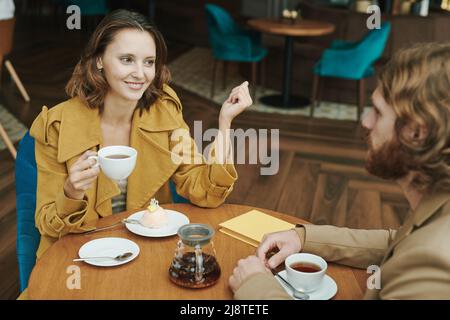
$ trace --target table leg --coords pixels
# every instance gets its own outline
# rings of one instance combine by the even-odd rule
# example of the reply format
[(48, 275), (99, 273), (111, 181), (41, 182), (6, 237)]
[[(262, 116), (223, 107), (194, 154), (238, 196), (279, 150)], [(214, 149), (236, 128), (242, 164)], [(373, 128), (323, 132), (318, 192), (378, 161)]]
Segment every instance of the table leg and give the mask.
[(284, 57), (283, 68), (283, 74), (282, 95), (274, 95), (262, 97), (260, 100), (262, 103), (273, 106), (288, 108), (300, 108), (308, 106), (310, 102), (308, 98), (304, 97), (294, 96), (291, 95), (292, 79), (293, 52), (293, 36), (286, 36), (285, 39)]
[(155, 14), (156, 4), (156, 0), (149, 0), (148, 3), (148, 16), (151, 23), (155, 24)]
[(285, 39), (284, 57), (283, 76), (283, 87), (282, 85), (283, 91), (283, 106), (287, 106), (289, 105), (291, 89), (292, 81), (292, 61), (293, 41), (293, 37), (287, 36)]

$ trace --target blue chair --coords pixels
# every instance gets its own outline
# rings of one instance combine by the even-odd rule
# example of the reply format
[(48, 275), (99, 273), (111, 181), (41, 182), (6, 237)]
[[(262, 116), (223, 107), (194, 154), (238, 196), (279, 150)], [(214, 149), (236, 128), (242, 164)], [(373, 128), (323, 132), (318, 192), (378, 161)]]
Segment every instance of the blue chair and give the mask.
[[(260, 34), (256, 32), (242, 29), (237, 25), (227, 11), (217, 5), (211, 4), (206, 4), (205, 9), (207, 17), (209, 40), (212, 49), (214, 60), (211, 88), (211, 98), (213, 98), (215, 89), (215, 81), (218, 61), (223, 62), (223, 87), (225, 87), (227, 62), (247, 62), (252, 64), (252, 94), (255, 98), (255, 89), (257, 69), (257, 64), (263, 61), (263, 58), (267, 55), (268, 51), (261, 46)], [(261, 78), (263, 78), (265, 72), (261, 72)], [(262, 79), (262, 83), (264, 86), (264, 80)]]
[(169, 180), (169, 185), (172, 197), (173, 204), (174, 203), (190, 203), (190, 201), (179, 195), (176, 191), (175, 185), (173, 181), (171, 180)]
[(105, 15), (109, 11), (108, 6), (107, 0), (94, 0), (96, 1), (88, 0), (53, 0), (55, 3), (63, 5), (65, 7), (72, 5), (77, 5), (80, 9), (81, 15), (84, 16)]
[[(17, 220), (17, 227), (16, 250), (19, 268), (20, 288), (20, 293), (27, 287), (30, 274), (35, 264), (36, 258), (36, 254), (40, 240), (40, 234), (35, 225), (36, 196), (37, 184), (37, 170), (35, 158), (35, 141), (27, 132), (19, 144), (15, 166), (16, 196)], [(188, 200), (177, 194), (174, 183), (170, 180), (169, 185), (174, 203), (190, 203)]]
[(334, 77), (358, 81), (358, 114), (357, 119), (360, 120), (360, 116), (365, 103), (365, 78), (373, 76), (375, 73), (374, 64), (381, 56), (385, 48), (391, 28), (390, 22), (385, 22), (380, 29), (375, 29), (371, 31), (361, 40), (357, 42), (352, 42), (340, 40), (333, 41), (330, 48), (324, 51), (320, 60), (314, 67), (314, 76), (312, 97), (311, 116), (313, 116), (315, 107), (319, 99), (317, 99), (318, 89), (320, 85), (320, 81), (322, 77)]
[(16, 246), (19, 269), (20, 287), (20, 293), (27, 287), (29, 276), (34, 266), (36, 259), (36, 253), (40, 239), (40, 234), (35, 225), (36, 192), (37, 184), (37, 171), (35, 157), (34, 140), (27, 132), (19, 144), (15, 167), (16, 195), (17, 221), (17, 231)]
[[(96, 27), (104, 15), (105, 16), (109, 11), (109, 5), (108, 0), (52, 0), (58, 9), (63, 12), (59, 14), (67, 18), (66, 13), (65, 14), (67, 8), (72, 5), (75, 5), (79, 7), (82, 18), (81, 25), (82, 23), (82, 29), (88, 32), (92, 32)], [(66, 22), (64, 19), (63, 27), (66, 28)]]

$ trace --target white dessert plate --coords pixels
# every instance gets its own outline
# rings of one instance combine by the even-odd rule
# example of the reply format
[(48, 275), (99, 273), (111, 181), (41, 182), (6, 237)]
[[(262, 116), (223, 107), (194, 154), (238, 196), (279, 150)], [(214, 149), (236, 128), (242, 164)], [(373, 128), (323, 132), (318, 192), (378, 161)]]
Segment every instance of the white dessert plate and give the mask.
[(133, 255), (122, 261), (111, 259), (90, 259), (83, 261), (94, 266), (107, 267), (116, 266), (128, 263), (137, 257), (140, 252), (139, 246), (134, 242), (128, 239), (113, 237), (106, 237), (93, 240), (86, 243), (80, 248), (78, 253), (80, 258), (99, 257), (114, 257), (127, 252), (131, 252)]
[[(329, 276), (325, 275), (323, 279), (322, 283), (320, 287), (314, 291), (309, 293), (310, 299), (308, 300), (328, 300), (335, 296), (337, 292), (337, 285), (335, 281)], [(284, 283), (279, 278), (275, 277), (277, 280), (291, 297), (293, 297), (292, 290)], [(280, 276), (287, 280), (286, 270), (279, 272)], [(294, 298), (296, 300), (300, 300), (295, 298)]]
[[(167, 214), (169, 222), (166, 226), (159, 228), (148, 228), (142, 225), (133, 223), (125, 223), (127, 229), (133, 233), (143, 236), (148, 237), (163, 237), (175, 235), (180, 227), (190, 222), (187, 216), (177, 211), (166, 209), (164, 209)], [(137, 212), (128, 217), (128, 219), (135, 220), (140, 220), (143, 215), (147, 210), (144, 210)]]

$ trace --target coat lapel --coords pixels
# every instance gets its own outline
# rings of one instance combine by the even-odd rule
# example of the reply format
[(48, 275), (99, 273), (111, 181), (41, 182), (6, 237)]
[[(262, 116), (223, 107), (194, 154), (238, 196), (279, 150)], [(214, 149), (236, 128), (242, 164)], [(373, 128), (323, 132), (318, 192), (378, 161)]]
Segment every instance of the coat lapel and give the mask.
[(450, 198), (450, 193), (438, 192), (436, 193), (428, 194), (424, 195), (421, 201), (415, 211), (410, 215), (402, 226), (398, 231), (395, 238), (389, 247), (386, 253), (382, 262), (383, 264), (391, 256), (394, 249), (398, 244), (416, 229), (420, 227), (424, 223), (438, 211)]
[(112, 204), (110, 200), (114, 197), (120, 194), (120, 190), (117, 183), (107, 177), (101, 172), (100, 173), (97, 180), (97, 189), (96, 196), (95, 209), (98, 214), (103, 217), (111, 215), (112, 211)]
[(63, 110), (59, 135), (58, 148), (58, 154), (57, 156), (58, 162), (64, 162), (83, 153), (87, 150), (98, 147), (102, 142), (102, 137), (100, 127), (100, 118), (98, 109), (91, 109), (86, 106), (77, 98), (72, 98)]
[[(450, 193), (439, 192), (434, 194), (428, 194), (424, 196), (415, 211), (411, 213), (401, 228), (399, 229), (395, 238), (388, 248), (384, 257), (381, 263), (381, 267), (392, 255), (393, 251), (396, 247), (401, 242), (416, 229), (420, 227), (435, 214), (450, 200)], [(364, 299), (372, 300), (375, 299), (380, 299), (380, 290), (372, 289), (373, 290), (368, 289), (365, 293)]]
[[(58, 146), (58, 162), (68, 162), (69, 167), (76, 161), (81, 154), (88, 150), (93, 150), (97, 151), (102, 147), (103, 143), (102, 135), (100, 125), (100, 117), (98, 109), (90, 109), (77, 98), (72, 98), (70, 103), (64, 110), (62, 115)], [(100, 171), (97, 181), (97, 185), (95, 197), (95, 209), (101, 217), (110, 215), (112, 211), (110, 199), (121, 193), (116, 183), (108, 178)]]
[(169, 133), (182, 125), (179, 122), (164, 106), (164, 101), (159, 101), (151, 107), (149, 111), (144, 111), (142, 115), (139, 115), (139, 109), (134, 113), (132, 124), (133, 128), (137, 127), (137, 131), (133, 129), (130, 141), (131, 146), (137, 150), (138, 154), (135, 169), (128, 179), (127, 210), (145, 207), (143, 206), (150, 201), (150, 199), (170, 178), (179, 166), (172, 159), (173, 154), (170, 150), (169, 140), (170, 138)]

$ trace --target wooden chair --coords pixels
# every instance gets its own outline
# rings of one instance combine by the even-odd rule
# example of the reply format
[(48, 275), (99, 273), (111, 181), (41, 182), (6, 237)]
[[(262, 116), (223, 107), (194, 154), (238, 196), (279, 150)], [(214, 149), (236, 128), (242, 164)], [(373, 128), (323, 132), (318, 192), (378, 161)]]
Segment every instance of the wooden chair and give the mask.
[(0, 135), (5, 144), (12, 155), (15, 160), (16, 158), (17, 152), (12, 142), (1, 124), (0, 122)]
[(18, 88), (22, 96), (26, 102), (30, 102), (30, 98), (22, 83), (15, 70), (11, 62), (7, 59), (7, 55), (11, 53), (13, 41), (13, 37), (15, 22), (15, 18), (11, 18), (13, 19), (0, 20), (0, 80), (2, 74), (3, 64), (5, 65), (14, 82)]
[[(15, 22), (15, 18), (11, 18), (13, 19), (0, 20), (0, 81), (2, 78), (2, 71), (4, 64), (11, 77), (18, 88), (22, 96), (26, 102), (30, 102), (30, 98), (22, 83), (15, 70), (11, 62), (6, 58), (10, 53), (12, 49), (13, 37)], [(15, 160), (17, 152), (13, 144), (8, 135), (3, 127), (0, 122), (0, 136)], [(1, 86), (1, 80), (0, 83)]]

